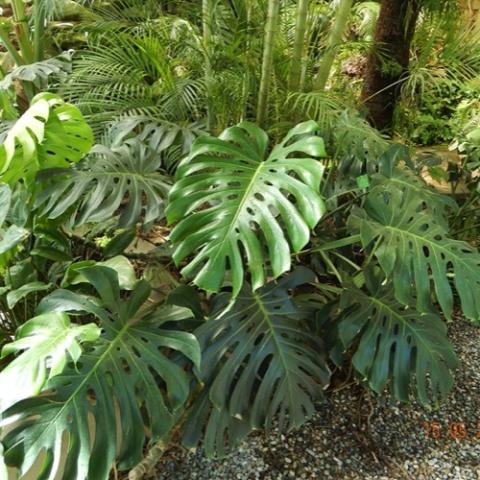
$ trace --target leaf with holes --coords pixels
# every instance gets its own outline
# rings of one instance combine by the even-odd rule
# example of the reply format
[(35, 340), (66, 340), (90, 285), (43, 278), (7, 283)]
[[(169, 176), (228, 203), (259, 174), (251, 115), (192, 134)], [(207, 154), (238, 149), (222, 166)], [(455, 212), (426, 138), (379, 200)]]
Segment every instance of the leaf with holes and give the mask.
[(453, 384), (452, 370), (459, 365), (452, 345), (447, 336), (447, 326), (436, 314), (421, 314), (410, 308), (406, 308), (397, 302), (389, 285), (383, 286), (375, 279), (371, 278), (366, 274), (370, 292), (365, 292), (351, 286), (343, 291), (340, 306), (343, 310), (338, 329), (343, 345), (348, 349), (353, 347), (354, 353), (352, 360), (354, 366), (368, 381), (371, 388), (381, 395), (389, 387), (394, 397), (401, 401), (408, 401), (412, 393), (424, 405), (437, 404), (447, 396)]
[(56, 95), (48, 93), (41, 93), (34, 97), (29, 108), (17, 121), (9, 131), (4, 141), (0, 146), (0, 179), (6, 183), (13, 184), (22, 178), (31, 181), (39, 170), (55, 167), (67, 167), (77, 162), (90, 151), (93, 141), (93, 134), (79, 110), (72, 105), (65, 103)]
[(423, 179), (407, 168), (403, 167), (399, 167), (390, 169), (383, 168), (383, 173), (373, 175), (372, 180), (371, 189), (376, 196), (386, 195), (393, 189), (398, 190), (404, 197), (408, 194), (411, 202), (417, 201), (417, 208), (423, 210), (434, 218), (446, 228), (448, 228), (448, 212), (459, 210), (454, 198), (440, 193), (433, 188), (427, 185)]
[(189, 310), (173, 306), (142, 308), (151, 291), (146, 281), (140, 281), (127, 300), (121, 297), (116, 272), (106, 267), (93, 266), (83, 269), (82, 274), (92, 285), (100, 296), (93, 301), (72, 292), (58, 290), (51, 301), (48, 296), (41, 302), (39, 310), (43, 312), (84, 311), (95, 314), (99, 318), (102, 334), (97, 341), (84, 349), (78, 365), (67, 365), (63, 372), (48, 381), (41, 395), (18, 402), (3, 413), (3, 425), (14, 423), (13, 427), (3, 439), (6, 463), (19, 468), (22, 475), (28, 471), (42, 451), (46, 452), (43, 468), (43, 478), (54, 480), (62, 469), (62, 458), (65, 462), (62, 478), (107, 480), (115, 458), (120, 469), (130, 469), (142, 459), (146, 431), (150, 432), (152, 441), (156, 441), (171, 429), (189, 394), (190, 382), (186, 371), (168, 357), (170, 350), (178, 351), (198, 366), (200, 359), (200, 350), (197, 340), (192, 334), (172, 329), (171, 324), (193, 317)]
[(126, 228), (135, 226), (143, 212), (145, 224), (163, 218), (164, 202), (170, 187), (168, 178), (157, 171), (160, 165), (160, 157), (140, 143), (133, 140), (119, 147), (110, 149), (99, 145), (95, 146), (87, 162), (66, 170), (55, 169), (42, 172), (39, 177), (46, 187), (37, 195), (35, 206), (45, 215), (54, 220), (72, 208), (74, 211), (76, 225), (95, 222), (99, 223), (110, 219), (123, 206), (119, 220), (119, 226)]
[(318, 125), (311, 121), (297, 125), (267, 156), (268, 138), (265, 132), (252, 123), (244, 122), (223, 132), (219, 138), (201, 137), (194, 144), (190, 155), (179, 165), (166, 212), (169, 223), (178, 222), (170, 237), (176, 246), (173, 257), (177, 265), (189, 256), (193, 256), (189, 264), (181, 270), (183, 274), (194, 279), (195, 284), (210, 292), (217, 292), (223, 286), (227, 271), (231, 276), (234, 297), (240, 292), (244, 278), (244, 268), (246, 262), (254, 291), (263, 285), (270, 272), (275, 278), (291, 268), (291, 253), (300, 251), (310, 240), (310, 230), (316, 226), (324, 211), (324, 204), (319, 192), (323, 171), (322, 163), (312, 157), (325, 156), (324, 141), (315, 135)]
[(480, 255), (477, 250), (466, 243), (448, 238), (444, 224), (428, 213), (418, 195), (410, 189), (399, 189), (386, 180), (389, 187), (381, 189), (373, 189), (368, 195), (362, 209), (354, 209), (349, 219), (350, 231), (360, 234), (364, 248), (372, 249), (387, 277), (393, 280), (397, 300), (406, 305), (415, 304), (420, 312), (430, 312), (433, 291), (445, 315), (451, 319), (454, 301), (451, 280), (460, 298), (463, 312), (469, 319), (480, 320)]
[(204, 443), (208, 454), (223, 453), (227, 437), (231, 447), (241, 440), (249, 430), (264, 427), (268, 429), (272, 427), (274, 419), (278, 420), (278, 429), (299, 428), (315, 410), (314, 401), (322, 397), (322, 393), (329, 381), (329, 373), (321, 341), (308, 331), (304, 321), (310, 318), (310, 312), (299, 308), (290, 296), (288, 291), (314, 279), (313, 272), (301, 267), (277, 283), (270, 283), (254, 293), (246, 284), (231, 308), (226, 309), (230, 299), (226, 292), (216, 296), (213, 316), (195, 331), (202, 347), (202, 363), (198, 373), (205, 384), (206, 393), (198, 397), (193, 405), (184, 429), (184, 440), (187, 446), (196, 446), (205, 430)]

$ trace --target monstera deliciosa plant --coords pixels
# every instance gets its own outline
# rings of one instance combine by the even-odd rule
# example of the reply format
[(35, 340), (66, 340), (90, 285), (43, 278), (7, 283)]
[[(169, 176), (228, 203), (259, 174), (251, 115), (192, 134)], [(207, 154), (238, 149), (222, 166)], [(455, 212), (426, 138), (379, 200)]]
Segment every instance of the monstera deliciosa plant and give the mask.
[[(224, 131), (219, 137), (199, 136), (171, 179), (149, 137), (132, 139), (111, 145), (92, 146), (91, 131), (76, 108), (51, 95), (40, 96), (9, 133), (0, 153), (2, 172), (0, 190), (2, 296), (9, 327), (3, 329), (0, 386), (10, 391), (0, 401), (2, 415), (1, 443), (6, 464), (24, 474), (36, 466), (40, 478), (107, 479), (113, 466), (127, 470), (142, 464), (144, 447), (180, 434), (185, 447), (203, 446), (208, 455), (223, 455), (256, 428), (289, 430), (301, 426), (328, 392), (332, 369), (351, 365), (357, 382), (402, 403), (415, 399), (430, 409), (446, 399), (458, 364), (442, 315), (450, 320), (456, 307), (474, 321), (480, 320), (480, 254), (473, 246), (450, 237), (449, 224), (458, 207), (454, 200), (426, 186), (418, 175), (405, 147), (387, 144), (379, 156), (356, 159), (354, 175), (342, 158), (332, 158), (314, 120), (298, 124), (277, 143), (256, 125), (245, 121)], [(128, 241), (118, 242), (119, 255), (105, 262), (101, 247), (89, 245), (95, 256), (88, 258), (76, 248), (79, 228), (89, 227), (103, 235), (111, 230), (139, 231), (164, 220), (171, 226), (168, 246), (146, 258), (151, 262), (175, 264), (184, 280), (163, 281), (152, 290), (140, 275), (145, 265), (129, 263)], [(28, 317), (20, 318), (21, 307)]]
[(201, 138), (194, 143), (191, 154), (178, 166), (175, 185), (170, 193), (166, 216), (171, 223), (178, 222), (170, 236), (175, 246), (173, 257), (177, 264), (191, 255), (192, 259), (182, 270), (183, 275), (194, 277), (195, 285), (210, 292), (219, 292), (228, 271), (234, 297), (239, 293), (244, 279), (244, 263), (248, 263), (252, 286), (255, 290), (264, 284), (269, 273), (274, 279), (291, 268), (291, 253), (298, 253), (309, 241), (311, 229), (316, 226), (326, 208), (319, 192), (324, 168), (315, 158), (326, 157), (323, 140), (313, 134), (319, 127), (314, 121), (301, 124), (290, 131), (283, 141), (268, 152), (268, 138), (265, 132), (247, 121), (225, 130), (219, 138)]

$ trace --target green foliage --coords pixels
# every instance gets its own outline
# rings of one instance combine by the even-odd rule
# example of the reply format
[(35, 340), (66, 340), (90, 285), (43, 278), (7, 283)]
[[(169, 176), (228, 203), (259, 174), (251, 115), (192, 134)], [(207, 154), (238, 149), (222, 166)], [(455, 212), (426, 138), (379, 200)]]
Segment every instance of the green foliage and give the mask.
[(338, 327), (339, 336), (345, 348), (354, 350), (352, 362), (357, 371), (367, 380), (370, 387), (379, 394), (383, 393), (388, 385), (395, 398), (401, 401), (408, 401), (412, 392), (423, 405), (437, 404), (446, 398), (453, 384), (452, 370), (459, 366), (452, 345), (448, 339), (446, 325), (438, 316), (432, 313), (422, 314), (411, 308), (406, 308), (395, 299), (389, 285), (384, 286), (372, 275), (367, 272), (366, 278), (369, 291), (363, 291), (350, 284), (341, 295), (340, 306), (343, 310)]
[(424, 209), (425, 197), (420, 196), (409, 188), (404, 190), (392, 188), (386, 181), (385, 188), (379, 189), (374, 188), (369, 193), (362, 208), (358, 208), (353, 211), (349, 221), (351, 231), (360, 233), (362, 245), (375, 255), (388, 278), (392, 278), (395, 288), (396, 298), (405, 305), (415, 303), (419, 312), (429, 312), (432, 306), (432, 295), (434, 294), (444, 314), (451, 319), (454, 303), (453, 291), (450, 281), (450, 276), (461, 301), (463, 313), (469, 318), (477, 321), (480, 317), (480, 305), (477, 293), (480, 283), (480, 254), (467, 243), (448, 238), (448, 233), (443, 222)]
[[(309, 242), (309, 230), (317, 224), (323, 213), (324, 207), (319, 191), (323, 170), (322, 164), (309, 157), (323, 157), (325, 153), (323, 140), (315, 135), (318, 125), (314, 122), (307, 122), (294, 127), (267, 157), (268, 139), (266, 133), (251, 123), (242, 123), (223, 132), (219, 139), (206, 137), (198, 139), (193, 145), (191, 153), (179, 167), (176, 176), (176, 182), (170, 194), (167, 215), (169, 223), (178, 222), (170, 237), (176, 247), (173, 257), (177, 264), (193, 253), (195, 258), (181, 271), (186, 277), (193, 277), (198, 286), (210, 292), (218, 292), (224, 283), (226, 272), (230, 271), (234, 297), (238, 294), (243, 283), (245, 259), (252, 278), (252, 286), (255, 290), (264, 284), (269, 268), (275, 278), (291, 268), (291, 252), (298, 252)], [(246, 260), (239, 245), (245, 250)]]
[(46, 382), (63, 371), (68, 361), (77, 363), (81, 355), (81, 343), (95, 341), (100, 335), (100, 329), (93, 323), (85, 325), (72, 325), (68, 315), (62, 312), (50, 312), (29, 320), (17, 330), (14, 341), (4, 346), (2, 350), (2, 358), (16, 353), (23, 352), (10, 363), (5, 369), (0, 372), (0, 386), (3, 392), (0, 404), (0, 409), (3, 411), (17, 401), (36, 395), (41, 391)]
[(204, 429), (206, 453), (212, 455), (225, 451), (225, 442), (231, 446), (235, 445), (252, 429), (265, 428), (270, 430), (277, 419), (276, 426), (281, 430), (297, 428), (315, 411), (314, 402), (322, 397), (322, 390), (329, 382), (329, 371), (321, 341), (309, 332), (305, 322), (313, 314), (298, 307), (290, 296), (288, 291), (315, 279), (311, 271), (300, 268), (278, 282), (269, 284), (255, 292), (246, 284), (233, 305), (228, 309), (229, 295), (224, 293), (216, 296), (212, 316), (195, 331), (202, 347), (202, 363), (198, 374), (205, 385), (204, 392), (197, 398), (184, 428), (184, 442), (189, 448), (197, 445)]
[(135, 141), (143, 144), (156, 154), (161, 156), (162, 166), (170, 171), (174, 168), (182, 158), (188, 154), (192, 145), (194, 140), (199, 136), (205, 133), (198, 124), (193, 123), (185, 126), (175, 124), (167, 121), (146, 116), (130, 116), (113, 122), (105, 135), (103, 143), (108, 146), (117, 147), (134, 139)]
[(118, 219), (118, 227), (126, 228), (134, 226), (142, 215), (145, 223), (150, 223), (163, 217), (163, 204), (169, 190), (169, 179), (158, 171), (161, 159), (143, 144), (133, 140), (118, 147), (109, 148), (99, 145), (94, 147), (88, 159), (84, 162), (67, 170), (55, 169), (44, 171), (40, 177), (46, 186), (37, 196), (35, 206), (50, 219), (55, 219), (72, 211), (73, 223), (77, 225), (96, 222), (101, 223), (116, 215), (120, 206), (125, 205)]
[[(168, 323), (181, 321), (192, 316), (188, 310), (172, 306), (142, 311), (142, 307), (151, 290), (146, 282), (140, 281), (127, 300), (122, 301), (116, 273), (107, 267), (87, 267), (80, 271), (97, 292), (98, 297), (92, 298), (61, 289), (44, 299), (38, 307), (39, 314), (60, 316), (62, 312), (83, 312), (95, 315), (100, 321), (102, 333), (99, 339), (86, 347), (76, 364), (68, 363), (65, 369), (47, 381), (44, 395), (21, 401), (4, 412), (4, 424), (14, 420), (16, 426), (4, 438), (6, 463), (18, 466), (23, 474), (27, 472), (43, 448), (48, 453), (43, 466), (43, 474), (48, 478), (54, 478), (60, 467), (61, 446), (65, 435), (69, 446), (63, 473), (64, 478), (75, 479), (93, 478), (106, 479), (116, 457), (122, 469), (133, 467), (141, 459), (146, 424), (154, 441), (166, 434), (174, 424), (176, 414), (186, 401), (189, 390), (189, 381), (186, 372), (165, 355), (166, 348), (179, 351), (199, 366), (200, 354), (197, 340), (189, 333), (168, 329)], [(162, 390), (156, 385), (159, 378), (165, 386)], [(142, 408), (137, 399), (139, 394), (142, 400)], [(94, 431), (90, 421), (90, 417), (94, 423)]]
[(119, 255), (104, 261), (95, 262), (94, 260), (86, 260), (70, 264), (66, 271), (61, 283), (61, 288), (66, 288), (74, 285), (78, 285), (84, 283), (88, 283), (88, 279), (82, 274), (82, 269), (86, 267), (97, 266), (102, 266), (107, 267), (113, 270), (117, 273), (119, 287), (123, 290), (133, 290), (137, 282), (134, 266), (132, 264), (126, 257)]
[[(447, 399), (458, 364), (443, 321), (458, 312), (477, 322), (480, 318), (480, 255), (477, 250), (480, 148), (477, 77), (480, 72), (479, 33), (454, 15), (453, 2), (422, 1), (409, 72), (396, 87), (402, 91), (396, 131), (410, 143), (446, 141), (455, 133), (461, 160), (451, 196), (426, 186), (420, 174), (432, 166), (432, 161), (389, 139), (368, 124), (358, 107), (366, 52), (380, 55), (386, 68), (398, 68), (373, 37), (379, 2), (360, 2), (353, 7), (348, 26), (333, 51), (327, 44), (338, 2), (303, 2), (297, 16), (297, 2), (269, 2), (281, 6), (264, 42), (268, 2), (257, 0), (181, 1), (121, 0), (69, 2), (35, 1), (31, 8), (16, 0), (15, 30), (0, 29), (0, 39), (5, 49), (0, 78), (0, 235), (0, 343), (3, 349), (0, 373), (2, 436), (0, 447), (0, 478), (4, 474), (3, 459), (23, 476), (41, 456), (39, 478), (108, 480), (112, 468), (126, 470), (141, 462), (146, 446), (180, 433), (185, 447), (202, 446), (208, 455), (224, 455), (255, 429), (299, 429), (340, 373), (353, 371), (358, 383), (391, 403), (415, 400), (430, 408)], [(323, 62), (334, 65), (324, 93), (311, 87)], [(77, 50), (74, 60), (54, 48)], [(265, 123), (264, 130), (250, 122), (259, 115)], [(53, 93), (34, 94), (47, 86), (70, 102)]]
[(6, 297), (7, 303), (9, 309), (13, 309), (18, 302), (26, 297), (31, 294), (47, 290), (51, 288), (53, 284), (46, 284), (40, 281), (35, 281), (33, 282), (24, 284), (20, 287), (14, 290), (9, 291)]
[(0, 183), (0, 271), (2, 273), (19, 244), (28, 237), (29, 233), (27, 229), (18, 226), (14, 224), (10, 225), (6, 225), (6, 221), (12, 204), (12, 192), (8, 184)]
[(400, 133), (415, 143), (426, 145), (432, 145), (449, 142), (459, 127), (455, 113), (458, 106), (464, 102), (478, 97), (478, 88), (472, 88), (480, 72), (480, 29), (478, 25), (462, 23), (455, 15), (442, 14), (424, 18), (418, 27), (414, 41), (413, 52), (408, 75), (401, 86), (403, 101), (397, 116), (398, 120), (397, 126)]
[(80, 54), (74, 63), (74, 68), (66, 87), (66, 97), (77, 104), (98, 134), (103, 134), (107, 123), (127, 117), (147, 116), (156, 120), (163, 120), (175, 123), (183, 123), (192, 119), (199, 119), (200, 108), (199, 103), (204, 91), (203, 80), (190, 76), (189, 71), (198, 53), (199, 39), (193, 29), (185, 29), (182, 43), (177, 39), (176, 24), (166, 16), (162, 21), (152, 25), (140, 34), (133, 31), (110, 31), (110, 35), (94, 35), (88, 49)]
[(0, 255), (3, 255), (7, 253), (24, 240), (28, 236), (28, 232), (26, 229), (12, 225), (2, 232), (2, 235), (0, 239)]
[(60, 78), (71, 71), (71, 64), (73, 51), (69, 52), (64, 52), (56, 57), (51, 58), (31, 64), (18, 66), (6, 75), (0, 82), (0, 90), (7, 90), (13, 85), (15, 81), (30, 82), (36, 87), (40, 89), (45, 89), (51, 76), (55, 76)]
[(12, 185), (22, 178), (31, 183), (35, 174), (40, 170), (55, 167), (69, 167), (71, 163), (76, 163), (89, 152), (93, 141), (91, 129), (85, 122), (80, 112), (73, 106), (63, 102), (58, 96), (47, 93), (38, 94), (32, 101), (30, 108), (23, 114), (9, 131), (3, 143), (0, 147), (0, 179), (4, 182)]

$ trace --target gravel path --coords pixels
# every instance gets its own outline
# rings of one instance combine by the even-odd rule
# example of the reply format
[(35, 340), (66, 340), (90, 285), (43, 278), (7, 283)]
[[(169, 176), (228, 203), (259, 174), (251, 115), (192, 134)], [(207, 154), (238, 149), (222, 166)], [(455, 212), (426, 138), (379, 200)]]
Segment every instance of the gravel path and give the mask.
[(179, 449), (170, 450), (158, 466), (154, 478), (160, 480), (245, 480), (256, 479), (269, 480), (292, 479), (377, 480), (405, 479), (426, 480), (480, 480), (480, 329), (458, 319), (451, 329), (451, 335), (463, 366), (456, 376), (456, 386), (449, 402), (438, 411), (428, 412), (415, 405), (398, 407), (378, 404), (372, 395), (357, 386), (350, 386), (331, 394), (325, 404), (319, 405), (317, 414), (300, 430), (287, 435), (273, 434), (267, 438), (261, 434), (252, 435), (245, 444), (223, 460), (208, 460), (200, 452), (185, 452)]

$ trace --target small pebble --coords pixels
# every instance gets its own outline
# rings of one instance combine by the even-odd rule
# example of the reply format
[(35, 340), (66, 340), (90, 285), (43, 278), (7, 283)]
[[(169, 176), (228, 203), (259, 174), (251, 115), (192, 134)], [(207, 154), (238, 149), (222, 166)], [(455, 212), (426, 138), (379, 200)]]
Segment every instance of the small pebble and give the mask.
[[(230, 453), (226, 458), (217, 460), (207, 459), (200, 449), (195, 452), (188, 452), (173, 447), (159, 463), (153, 480), (253, 480), (317, 479), (325, 480), (480, 480), (480, 328), (458, 318), (448, 328), (462, 365), (456, 374), (455, 387), (448, 401), (435, 411), (424, 410), (418, 404), (396, 405), (388, 398), (378, 399), (357, 384), (335, 392), (327, 392), (326, 402), (318, 405), (317, 413), (301, 429), (288, 433), (274, 432), (267, 438), (260, 433), (252, 434), (243, 445)], [(456, 439), (448, 435), (454, 422), (464, 423), (468, 433), (466, 438)], [(440, 426), (440, 438), (432, 438), (431, 424), (436, 421)]]

